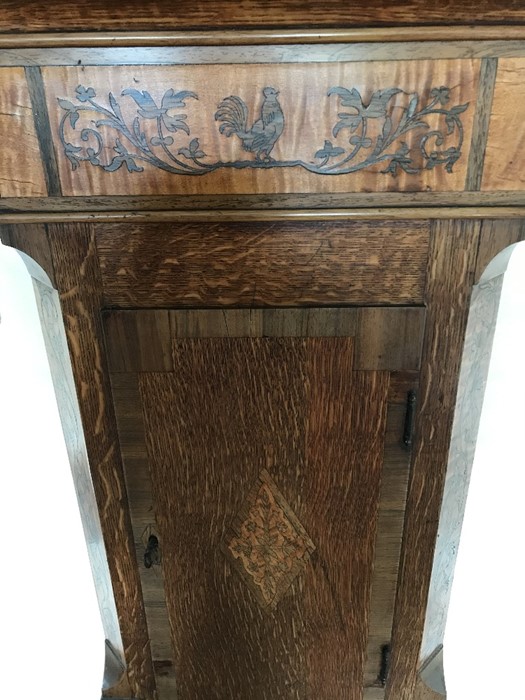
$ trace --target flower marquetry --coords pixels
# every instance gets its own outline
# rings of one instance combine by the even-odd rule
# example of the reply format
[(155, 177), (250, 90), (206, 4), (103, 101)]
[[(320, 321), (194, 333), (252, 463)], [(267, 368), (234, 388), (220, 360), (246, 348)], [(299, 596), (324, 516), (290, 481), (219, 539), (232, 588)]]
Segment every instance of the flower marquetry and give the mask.
[(315, 547), (305, 530), (268, 473), (264, 469), (247, 498), (228, 535), (223, 546), (223, 551), (235, 568), (245, 581), (261, 606), (267, 609), (274, 609), (294, 580), (304, 570)]

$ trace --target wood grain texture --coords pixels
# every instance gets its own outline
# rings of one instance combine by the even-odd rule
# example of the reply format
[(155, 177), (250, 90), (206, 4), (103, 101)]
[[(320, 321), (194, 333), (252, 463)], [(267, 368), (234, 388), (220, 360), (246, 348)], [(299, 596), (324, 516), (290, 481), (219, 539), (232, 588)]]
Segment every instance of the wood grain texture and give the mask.
[(484, 221), (482, 225), (476, 268), (475, 280), (478, 281), (486, 268), (493, 258), (504, 249), (509, 246), (519, 242), (525, 240), (525, 216), (523, 220), (509, 221), (502, 220)]
[(51, 6), (41, 0), (22, 2), (18, 0), (5, 0), (0, 21), (0, 31), (8, 32), (75, 31), (171, 30), (213, 28), (264, 27), (336, 27), (438, 24), (472, 24), (474, 18), (478, 24), (514, 24), (525, 23), (525, 10), (520, 0), (507, 0), (500, 2), (493, 0), (464, 0), (437, 4), (416, 0), (401, 4), (374, 0), (363, 6), (350, 6), (343, 0), (328, 2), (321, 0), (294, 0), (280, 1), (248, 0), (239, 5), (223, 0), (216, 0), (212, 2), (166, 1), (153, 0), (146, 3), (133, 2), (125, 7), (109, 7), (104, 0), (80, 0), (74, 4), (59, 0)]
[(130, 212), (141, 213), (153, 220), (157, 215), (166, 216), (168, 211), (172, 219), (182, 217), (190, 210), (203, 210), (213, 214), (227, 210), (230, 216), (240, 211), (246, 212), (246, 216), (257, 214), (266, 216), (275, 210), (294, 210), (293, 216), (297, 217), (302, 212), (341, 210), (351, 211), (356, 208), (388, 208), (387, 218), (400, 216), (404, 208), (410, 207), (412, 211), (420, 206), (419, 218), (436, 218), (436, 207), (453, 208), (462, 207), (461, 217), (472, 217), (472, 211), (467, 207), (525, 207), (525, 193), (518, 191), (500, 192), (410, 192), (298, 194), (186, 196), (169, 195), (157, 196), (62, 197), (30, 198), (21, 197), (0, 199), (0, 222), (6, 215), (26, 212), (28, 217), (38, 216), (51, 222), (56, 214), (76, 220), (79, 215), (97, 220), (97, 215), (109, 211), (114, 218), (118, 211), (124, 219)]
[(356, 304), (419, 304), (423, 297), (428, 249), (428, 221), (381, 223), (319, 223), (233, 224), (209, 223), (205, 229), (198, 224), (150, 225), (97, 225), (95, 229), (106, 305), (120, 308), (187, 306), (268, 306)]
[[(388, 379), (387, 374), (352, 372), (352, 343), (347, 339), (216, 339), (176, 340), (174, 354), (174, 374), (142, 374), (140, 379), (159, 528), (164, 553), (163, 561), (174, 640), (180, 697), (303, 697), (306, 691), (319, 698), (361, 698), (373, 537), (378, 492)], [(238, 511), (263, 467), (271, 470), (282, 494), (316, 545), (311, 561), (270, 616), (259, 607), (245, 583), (231, 568), (220, 551), (226, 525)], [(342, 627), (337, 621), (340, 614), (348, 623)], [(349, 644), (357, 653), (348, 656)], [(349, 537), (355, 545), (348, 549)]]
[(108, 376), (104, 355), (102, 328), (99, 313), (102, 305), (100, 276), (97, 261), (93, 230), (89, 226), (73, 225), (67, 226), (49, 225), (48, 231), (57, 287), (59, 291), (91, 469), (104, 537), (123, 642), (129, 682), (133, 692), (139, 697), (154, 700), (155, 687), (140, 584), (134, 553), (126, 492), (118, 444)]
[(0, 139), (2, 146), (0, 177), (0, 197), (46, 197), (47, 191), (40, 156), (39, 146), (35, 130), (34, 118), (31, 102), (23, 68), (0, 68)]
[[(67, 196), (84, 195), (166, 195), (241, 194), (410, 191), (463, 191), (465, 182), (480, 63), (479, 59), (419, 60), (354, 62), (344, 59), (337, 47), (337, 63), (257, 63), (257, 50), (252, 47), (242, 49), (255, 62), (230, 69), (229, 65), (131, 66), (80, 66), (43, 68), (49, 114), (55, 141), (63, 193)], [(131, 95), (121, 95), (127, 89), (147, 90), (158, 103), (168, 89), (194, 91), (199, 100), (188, 98), (184, 109), (191, 134), (176, 131), (171, 149), (176, 159), (179, 148), (188, 148), (193, 138), (199, 138), (199, 148), (206, 154), (200, 160), (204, 164), (240, 162), (251, 164), (242, 168), (223, 166), (202, 175), (194, 162), (188, 165), (198, 173), (181, 175), (168, 172), (169, 167), (183, 168), (159, 146), (152, 146), (154, 159), (143, 153), (137, 163), (145, 171), (129, 173), (125, 166), (110, 173), (86, 161), (74, 170), (58, 138), (59, 123), (66, 113), (57, 100), (63, 98), (77, 104), (75, 91), (78, 85), (94, 88), (98, 103), (109, 109), (109, 91), (118, 99), (124, 120), (131, 126), (137, 114), (137, 105)], [(432, 102), (431, 90), (445, 85), (451, 89), (448, 107), (471, 104), (460, 116), (464, 132), (463, 152), (449, 174), (443, 164), (427, 168), (418, 143), (428, 129), (409, 129), (391, 145), (392, 154), (405, 142), (412, 148), (411, 155), (418, 174), (399, 167), (396, 178), (386, 171), (388, 159), (347, 174), (318, 174), (298, 165), (290, 165), (300, 161), (312, 166), (320, 164), (323, 158), (315, 155), (328, 139), (348, 155), (355, 147), (348, 142), (352, 135), (347, 128), (333, 132), (342, 108), (337, 94), (328, 96), (329, 89), (339, 86), (358, 89), (367, 107), (374, 91), (397, 87), (405, 92), (394, 94), (388, 104), (388, 112), (395, 126), (415, 93), (419, 94), (418, 111)], [(253, 168), (254, 155), (243, 150), (241, 139), (222, 135), (214, 116), (221, 101), (231, 95), (242, 97), (248, 108), (248, 129), (258, 116), (263, 102), (262, 89), (268, 85), (279, 91), (279, 102), (284, 114), (284, 131), (275, 144), (271, 156), (276, 162)], [(83, 110), (74, 131), (66, 122), (65, 139), (86, 152), (87, 147), (98, 148), (93, 136), (87, 142), (80, 139), (82, 127), (93, 127), (93, 120), (104, 118), (103, 114)], [(384, 118), (372, 110), (367, 121), (365, 144), (356, 157), (358, 162), (365, 162), (382, 133)], [(460, 145), (457, 127), (448, 135), (441, 104), (438, 111), (421, 116), (430, 129), (441, 129), (444, 135), (443, 150)], [(119, 137), (131, 153), (137, 149), (124, 135), (106, 125), (100, 131), (104, 144), (99, 160), (108, 164), (115, 155), (115, 138)], [(157, 137), (157, 120), (138, 117), (147, 138)], [(435, 150), (432, 138), (427, 151)], [(334, 157), (333, 164), (340, 162), (342, 157)], [(360, 126), (354, 135), (361, 135)]]
[(482, 190), (523, 190), (525, 183), (525, 126), (520, 116), (525, 108), (525, 57), (510, 59), (502, 59), (498, 63), (498, 74), (493, 99), (488, 140), (486, 151)]
[(418, 656), (421, 645), (431, 572), (446, 471), (464, 337), (476, 264), (476, 255), (480, 231), (479, 222), (433, 222), (426, 297), (427, 314), (417, 415), (417, 426), (414, 443), (412, 465), (408, 494), (399, 583), (394, 618), (392, 661), (386, 696), (390, 700), (412, 700), (416, 678)]

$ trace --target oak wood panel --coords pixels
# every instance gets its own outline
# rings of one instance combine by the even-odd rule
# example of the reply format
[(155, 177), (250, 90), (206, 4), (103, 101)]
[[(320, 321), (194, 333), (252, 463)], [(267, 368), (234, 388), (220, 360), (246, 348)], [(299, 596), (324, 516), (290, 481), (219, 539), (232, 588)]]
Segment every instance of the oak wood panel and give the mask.
[[(294, 310), (227, 309), (220, 312), (216, 310), (184, 311), (170, 312), (170, 324), (167, 323), (167, 311), (111, 311), (103, 314), (109, 366), (117, 373), (112, 375), (112, 390), (115, 407), (138, 562), (141, 573), (143, 595), (157, 683), (158, 700), (172, 700), (176, 687), (169, 621), (166, 605), (162, 568), (157, 566), (147, 569), (143, 566), (143, 557), (148, 534), (156, 531), (154, 519), (154, 504), (144, 434), (144, 430), (137, 375), (125, 372), (131, 367), (136, 371), (163, 371), (167, 369), (166, 348), (171, 355), (171, 342), (166, 337), (166, 328), (171, 328), (174, 337), (202, 337), (279, 335), (304, 330), (304, 334), (355, 331), (356, 312), (352, 309)], [(279, 316), (278, 323), (274, 323), (274, 314)]]
[[(136, 374), (126, 373), (126, 367), (133, 366), (135, 371), (165, 370), (163, 345), (166, 341), (164, 331), (158, 332), (155, 328), (165, 329), (167, 311), (111, 311), (104, 314), (105, 333), (110, 365), (118, 373), (111, 376), (134, 531), (154, 660), (164, 673), (165, 691), (159, 690), (159, 697), (171, 697), (163, 693), (173, 692), (174, 682), (168, 621), (165, 605), (162, 570), (145, 570), (141, 564), (148, 532), (156, 530), (152, 520), (154, 504), (148, 468)], [(418, 373), (413, 371), (395, 371), (390, 374), (389, 405), (379, 510), (374, 570), (372, 580), (371, 617), (368, 632), (369, 639), (364, 680), (365, 685), (373, 686), (376, 682), (380, 665), (380, 646), (390, 640), (408, 473), (409, 452), (401, 445), (407, 390), (417, 387)], [(170, 312), (170, 326), (174, 338), (279, 336), (284, 337), (356, 334), (358, 309), (334, 309), (273, 309), (179, 310)], [(398, 309), (383, 309), (383, 317), (376, 316), (377, 324), (386, 323), (389, 316), (395, 316), (402, 327)], [(415, 339), (404, 337), (410, 357), (410, 343), (420, 344)], [(150, 355), (146, 356), (140, 352), (150, 339)], [(126, 357), (136, 355), (135, 359), (122, 361), (122, 344)], [(380, 688), (368, 687), (368, 692), (384, 693)], [(122, 328), (133, 328), (133, 333), (122, 333)], [(136, 338), (137, 329), (144, 337), (142, 342)], [(374, 362), (363, 363), (374, 367)]]
[[(157, 507), (157, 522), (164, 548), (164, 564), (172, 620), (181, 697), (301, 697), (309, 686), (316, 698), (361, 697), (362, 667), (366, 637), (369, 577), (373, 544), (369, 524), (375, 521), (373, 502), (377, 495), (382, 446), (378, 424), (384, 423), (384, 412), (378, 405), (387, 398), (387, 374), (351, 373), (352, 341), (344, 339), (244, 339), (180, 340), (175, 344), (175, 374), (143, 374), (140, 379)], [(228, 515), (237, 512), (263, 465), (273, 470), (280, 489), (317, 545), (311, 563), (270, 617), (256, 606), (243, 580), (230, 570), (219, 551)], [(346, 479), (352, 474), (353, 490), (334, 488), (344, 476), (338, 469), (321, 469), (321, 464), (347, 464)], [(345, 631), (334, 623), (334, 595), (341, 598), (341, 614), (350, 621)], [(348, 527), (361, 544), (348, 551), (342, 531)], [(342, 432), (334, 441), (325, 410), (329, 412), (332, 426), (345, 416)], [(311, 406), (308, 433), (299, 417), (307, 400)], [(369, 431), (372, 403), (374, 413), (372, 445), (359, 431)], [(346, 652), (351, 638), (362, 649), (351, 659)], [(366, 406), (355, 407), (349, 395), (366, 397)], [(347, 569), (341, 561), (340, 545), (354, 564)], [(222, 461), (219, 445), (226, 439), (228, 457)], [(327, 516), (332, 523), (327, 532), (323, 524)], [(329, 570), (332, 588), (331, 592), (325, 578)], [(348, 382), (355, 385), (355, 392), (347, 392)], [(194, 465), (203, 463), (208, 468), (195, 470)], [(341, 595), (348, 585), (351, 596)], [(365, 461), (361, 450), (371, 453)], [(327, 490), (327, 480), (336, 479)]]
[(93, 229), (89, 226), (72, 224), (68, 226), (50, 225), (48, 231), (56, 282), (60, 297), (92, 474), (113, 584), (113, 589), (120, 625), (130, 686), (138, 697), (154, 700), (155, 686), (143, 606), (140, 581), (135, 561), (125, 486), (118, 446), (117, 435), (103, 345), (103, 336), (99, 312), (102, 305), (101, 282), (96, 253)]
[(40, 32), (45, 31), (83, 31), (164, 30), (240, 27), (304, 27), (310, 25), (316, 27), (336, 27), (441, 24), (472, 24), (474, 18), (477, 24), (489, 23), (502, 24), (525, 23), (525, 10), (520, 0), (506, 0), (502, 3), (495, 0), (461, 0), (461, 2), (429, 3), (424, 0), (411, 0), (403, 4), (372, 0), (365, 5), (350, 5), (342, 0), (331, 2), (320, 0), (288, 0), (284, 3), (277, 0), (248, 0), (239, 5), (223, 0), (216, 0), (212, 2), (167, 1), (151, 0), (145, 3), (134, 0), (124, 7), (110, 6), (103, 0), (79, 0), (74, 4), (60, 0), (51, 5), (41, 0), (4, 0), (0, 21), (0, 31)]
[(464, 336), (475, 272), (477, 247), (479, 242), (480, 224), (476, 222), (439, 221), (432, 224), (428, 279), (426, 295), (427, 317), (421, 366), (422, 367), (411, 473), (409, 484), (399, 583), (395, 609), (391, 668), (386, 697), (390, 700), (412, 700), (416, 679), (417, 663), (422, 636), (440, 510), (446, 471)]
[(492, 259), (505, 248), (521, 241), (525, 240), (525, 216), (523, 219), (514, 221), (499, 220), (489, 221), (484, 221), (482, 225), (477, 259), (475, 279), (477, 282)]
[(525, 128), (521, 115), (525, 109), (525, 57), (502, 59), (498, 62), (498, 72), (493, 101), (482, 185), (482, 190), (523, 190), (525, 183)]
[(209, 223), (204, 227), (198, 224), (148, 225), (97, 225), (95, 229), (106, 306), (124, 308), (186, 306), (267, 306), (358, 304), (418, 304), (422, 301), (425, 282), (429, 223), (424, 221), (382, 223), (333, 222), (299, 223)]
[(2, 145), (2, 152), (0, 174), (0, 197), (38, 197), (45, 196), (47, 192), (41, 161), (38, 140), (36, 136), (33, 111), (23, 68), (6, 68), (0, 67), (0, 141)]
[[(419, 60), (354, 62), (342, 59), (337, 48), (338, 63), (257, 63), (257, 49), (243, 48), (255, 63), (235, 66), (233, 71), (229, 65), (131, 66), (96, 67), (81, 65), (43, 68), (49, 114), (54, 136), (63, 193), (67, 196), (83, 195), (240, 194), (411, 191), (464, 191), (475, 106), (480, 63), (479, 59)], [(186, 97), (184, 110), (191, 133), (173, 132), (174, 145), (154, 145), (147, 151), (142, 150), (123, 132), (106, 125), (98, 128), (103, 144), (98, 160), (108, 165), (115, 156), (116, 137), (130, 153), (137, 153), (136, 167), (144, 167), (144, 172), (128, 172), (126, 165), (108, 173), (85, 159), (75, 170), (58, 136), (59, 123), (67, 115), (58, 99), (80, 105), (74, 92), (79, 85), (95, 90), (95, 102), (110, 110), (109, 91), (113, 94), (130, 129), (138, 109), (132, 95), (121, 95), (127, 89), (146, 90), (158, 104), (168, 89), (191, 91), (199, 98)], [(214, 116), (221, 101), (230, 95), (241, 97), (248, 107), (248, 130), (259, 115), (264, 101), (262, 90), (267, 86), (275, 87), (284, 117), (284, 131), (278, 137), (271, 153), (272, 161), (254, 164), (254, 155), (242, 149), (246, 139), (222, 135)], [(426, 145), (427, 153), (460, 147), (460, 128), (454, 125), (449, 135), (442, 104), (420, 117), (428, 126), (405, 130), (379, 157), (372, 155), (382, 132), (387, 112), (395, 129), (414, 92), (419, 96), (415, 114), (434, 101), (431, 89), (450, 88), (450, 99), (445, 108), (470, 104), (457, 118), (461, 121), (464, 137), (461, 154), (449, 173), (443, 163), (430, 167), (420, 148), (421, 137), (435, 129), (442, 130), (444, 141), (438, 148), (432, 136)], [(404, 92), (384, 96), (368, 113), (365, 130), (334, 129), (342, 109), (338, 94), (327, 95), (332, 87), (358, 90), (367, 108), (375, 91), (398, 88)], [(81, 110), (74, 130), (68, 120), (64, 126), (64, 140), (81, 149), (78, 154), (87, 158), (87, 148), (99, 150), (94, 135), (84, 141), (80, 138), (83, 127), (94, 128), (94, 120), (108, 117), (108, 113)], [(412, 165), (398, 168), (396, 177), (386, 170), (392, 156), (404, 142), (411, 150)], [(325, 141), (333, 142), (332, 148), (339, 149), (323, 175), (310, 170), (323, 162)], [(373, 162), (357, 171), (339, 175), (334, 167), (355, 152), (351, 165)], [(147, 139), (157, 138), (157, 120), (137, 115)], [(199, 164), (180, 155), (180, 148), (188, 149), (194, 138), (198, 138)], [(204, 167), (220, 164), (207, 172)], [(243, 163), (242, 169), (230, 164)], [(84, 100), (82, 109), (91, 105)], [(356, 145), (362, 136), (363, 146)]]

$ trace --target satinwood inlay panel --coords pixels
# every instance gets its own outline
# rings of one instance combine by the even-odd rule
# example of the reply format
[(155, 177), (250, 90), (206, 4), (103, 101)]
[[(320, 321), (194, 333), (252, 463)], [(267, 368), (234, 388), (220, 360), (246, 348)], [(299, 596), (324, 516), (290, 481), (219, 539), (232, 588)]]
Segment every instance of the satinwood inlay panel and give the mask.
[(47, 101), (64, 195), (258, 194), (306, 192), (464, 191), (478, 83), (479, 59), (460, 59), (299, 63), (268, 63), (260, 59), (257, 47), (252, 47), (253, 62), (224, 65), (122, 66), (52, 66), (43, 68)]

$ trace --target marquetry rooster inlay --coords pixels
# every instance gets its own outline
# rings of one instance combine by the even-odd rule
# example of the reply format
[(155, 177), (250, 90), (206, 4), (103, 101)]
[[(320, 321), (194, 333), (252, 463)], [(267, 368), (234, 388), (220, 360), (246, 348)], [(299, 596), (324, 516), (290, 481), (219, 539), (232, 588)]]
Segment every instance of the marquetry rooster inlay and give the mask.
[(259, 118), (248, 129), (248, 109), (244, 101), (237, 96), (230, 96), (221, 101), (215, 116), (216, 121), (222, 122), (218, 131), (228, 137), (235, 135), (241, 140), (244, 151), (253, 152), (258, 161), (271, 161), (270, 153), (283, 131), (285, 122), (282, 108), (277, 98), (279, 91), (272, 87), (265, 87), (263, 90), (264, 100), (262, 104)]

